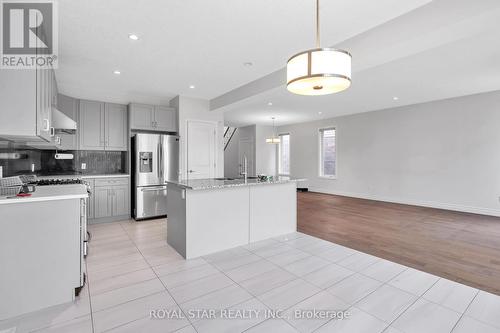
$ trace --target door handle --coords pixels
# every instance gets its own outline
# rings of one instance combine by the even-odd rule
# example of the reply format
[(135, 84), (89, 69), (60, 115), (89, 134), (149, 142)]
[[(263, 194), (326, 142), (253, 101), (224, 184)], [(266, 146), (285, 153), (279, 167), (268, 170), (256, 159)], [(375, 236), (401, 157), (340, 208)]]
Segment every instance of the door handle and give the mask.
[(196, 171), (192, 170), (187, 171), (190, 173), (194, 173)]
[(153, 187), (155, 188), (151, 188), (141, 189), (142, 192), (157, 191), (163, 191), (168, 189), (165, 187)]

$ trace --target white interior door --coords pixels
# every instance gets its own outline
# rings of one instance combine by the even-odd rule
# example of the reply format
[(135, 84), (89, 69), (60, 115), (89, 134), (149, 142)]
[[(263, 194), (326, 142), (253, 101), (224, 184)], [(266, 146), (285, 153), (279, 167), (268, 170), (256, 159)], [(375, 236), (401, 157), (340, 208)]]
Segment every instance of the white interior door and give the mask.
[(244, 139), (240, 139), (238, 148), (239, 152), (239, 170), (240, 176), (244, 169), (244, 158), (246, 155), (247, 161), (247, 172), (248, 172), (247, 176), (255, 176), (255, 147), (253, 139), (242, 138)]
[(187, 121), (187, 177), (190, 179), (214, 178), (216, 170), (216, 131), (217, 127), (216, 123), (200, 121)]

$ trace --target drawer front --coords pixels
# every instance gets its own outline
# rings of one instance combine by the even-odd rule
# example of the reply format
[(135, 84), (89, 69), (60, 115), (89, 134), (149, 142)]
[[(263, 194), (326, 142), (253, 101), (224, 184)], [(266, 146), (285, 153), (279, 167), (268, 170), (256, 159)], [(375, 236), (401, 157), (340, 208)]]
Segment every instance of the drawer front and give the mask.
[(95, 179), (95, 187), (104, 186), (123, 185), (128, 185), (129, 183), (129, 178), (127, 177), (119, 177), (121, 178), (115, 177), (117, 178), (103, 178)]

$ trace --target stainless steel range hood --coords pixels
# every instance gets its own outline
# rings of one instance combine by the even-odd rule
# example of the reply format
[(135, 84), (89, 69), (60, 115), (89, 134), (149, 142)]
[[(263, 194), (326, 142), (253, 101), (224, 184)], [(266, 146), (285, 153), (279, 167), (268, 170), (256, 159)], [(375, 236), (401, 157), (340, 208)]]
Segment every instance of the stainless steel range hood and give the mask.
[(52, 108), (52, 123), (56, 133), (76, 134), (77, 125), (75, 121), (60, 111), (55, 108)]

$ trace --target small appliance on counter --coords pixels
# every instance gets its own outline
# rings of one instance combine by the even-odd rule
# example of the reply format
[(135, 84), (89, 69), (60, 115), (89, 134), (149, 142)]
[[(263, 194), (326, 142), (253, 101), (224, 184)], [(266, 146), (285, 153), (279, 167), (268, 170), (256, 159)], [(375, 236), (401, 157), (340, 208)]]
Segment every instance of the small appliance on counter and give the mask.
[(133, 208), (132, 215), (135, 220), (139, 220), (167, 215), (166, 207), (167, 205), (167, 188), (166, 184), (168, 180), (178, 181), (179, 171), (179, 137), (175, 135), (138, 133), (132, 137), (132, 198)]

